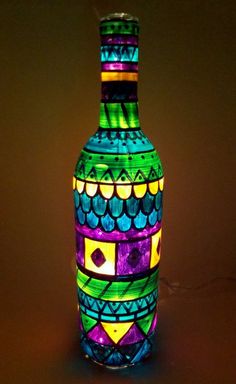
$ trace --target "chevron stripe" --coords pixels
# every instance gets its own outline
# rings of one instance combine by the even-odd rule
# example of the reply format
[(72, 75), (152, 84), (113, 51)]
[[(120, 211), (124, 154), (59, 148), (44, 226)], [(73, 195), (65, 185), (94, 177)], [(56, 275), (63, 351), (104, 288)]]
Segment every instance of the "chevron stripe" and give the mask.
[(101, 62), (130, 62), (137, 63), (138, 61), (138, 47), (127, 45), (109, 45), (105, 46), (101, 46)]

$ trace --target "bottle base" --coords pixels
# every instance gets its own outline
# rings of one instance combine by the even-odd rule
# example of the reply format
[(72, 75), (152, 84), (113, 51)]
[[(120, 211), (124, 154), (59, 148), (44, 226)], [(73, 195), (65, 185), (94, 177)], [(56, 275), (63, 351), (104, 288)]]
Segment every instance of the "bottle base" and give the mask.
[(151, 354), (154, 340), (154, 331), (153, 333), (140, 342), (124, 346), (108, 346), (102, 345), (93, 341), (89, 339), (83, 334), (81, 336), (81, 345), (84, 357), (89, 360), (98, 365), (106, 368), (112, 370), (118, 370), (127, 368), (132, 367), (142, 362), (148, 358)]
[(84, 357), (89, 360), (93, 363), (94, 363), (102, 367), (112, 370), (120, 370), (125, 369), (131, 367), (132, 367), (136, 364), (125, 364), (121, 366), (109, 365), (107, 365), (96, 360), (89, 356), (90, 355), (84, 354)]
[(144, 362), (151, 356), (151, 351), (150, 353), (146, 355), (143, 359), (136, 363), (128, 363), (121, 366), (116, 366), (108, 365), (101, 363), (96, 360), (92, 358), (88, 355), (84, 354), (84, 357), (88, 360), (89, 360), (93, 363), (100, 366), (110, 370), (121, 370), (134, 367)]

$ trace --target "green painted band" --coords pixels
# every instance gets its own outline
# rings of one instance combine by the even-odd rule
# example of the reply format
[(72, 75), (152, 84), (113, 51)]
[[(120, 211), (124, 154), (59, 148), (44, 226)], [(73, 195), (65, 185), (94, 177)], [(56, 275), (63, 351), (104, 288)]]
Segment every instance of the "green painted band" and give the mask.
[(113, 128), (120, 128), (124, 129), (133, 128), (139, 128), (140, 124), (138, 114), (138, 102), (131, 102), (129, 103), (100, 103), (100, 121), (99, 126), (106, 129)]
[(159, 156), (155, 150), (148, 152), (129, 154), (103, 154), (87, 152), (86, 150), (82, 150), (79, 160), (76, 166), (75, 177), (84, 180), (94, 182), (101, 182), (107, 184), (119, 183), (120, 184), (141, 183), (153, 181), (159, 179), (163, 176), (163, 171)]
[(118, 21), (111, 20), (111, 21), (102, 22), (100, 28), (100, 33), (101, 35), (112, 34), (125, 34), (138, 35), (139, 31), (139, 27), (137, 23), (138, 22)]
[(145, 296), (152, 292), (157, 287), (158, 277), (158, 269), (151, 275), (147, 277), (132, 281), (128, 282), (119, 281), (112, 282), (90, 277), (78, 269), (77, 270), (77, 284), (80, 289), (85, 293), (97, 299), (119, 301), (134, 300)]

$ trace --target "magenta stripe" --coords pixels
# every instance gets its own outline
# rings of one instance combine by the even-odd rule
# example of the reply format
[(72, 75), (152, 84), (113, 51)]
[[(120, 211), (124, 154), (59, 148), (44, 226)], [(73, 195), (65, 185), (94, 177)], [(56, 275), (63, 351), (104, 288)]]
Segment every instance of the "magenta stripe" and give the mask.
[(150, 236), (160, 230), (161, 226), (161, 221), (159, 224), (158, 222), (152, 227), (147, 225), (145, 229), (141, 231), (136, 229), (131, 229), (128, 231), (124, 233), (117, 230), (111, 231), (113, 232), (108, 233), (104, 231), (100, 228), (93, 229), (88, 227), (84, 225), (80, 225), (77, 221), (76, 226), (76, 231), (85, 236), (91, 238), (95, 240), (106, 241), (125, 241), (135, 239), (137, 239)]
[(138, 71), (138, 64), (136, 63), (126, 63), (116, 62), (113, 62), (109, 63), (103, 63), (101, 66), (101, 70), (104, 71), (117, 71), (136, 72)]
[(101, 38), (101, 45), (118, 44), (139, 45), (138, 44), (138, 38), (137, 36), (127, 35), (102, 35)]

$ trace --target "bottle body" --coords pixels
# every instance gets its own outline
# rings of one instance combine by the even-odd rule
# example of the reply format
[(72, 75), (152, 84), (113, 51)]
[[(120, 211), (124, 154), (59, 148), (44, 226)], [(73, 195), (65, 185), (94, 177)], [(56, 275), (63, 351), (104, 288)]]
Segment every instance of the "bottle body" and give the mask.
[(137, 88), (137, 39), (138, 29), (137, 20), (114, 17), (101, 22), (102, 98), (100, 108), (100, 120), (99, 129), (88, 141), (82, 151), (76, 166), (73, 182), (76, 226), (76, 256), (81, 345), (86, 355), (96, 362), (111, 367), (123, 367), (137, 363), (145, 358), (151, 352), (157, 320), (158, 277), (160, 254), (163, 182), (163, 172), (159, 156), (151, 143), (141, 130), (138, 117)]

